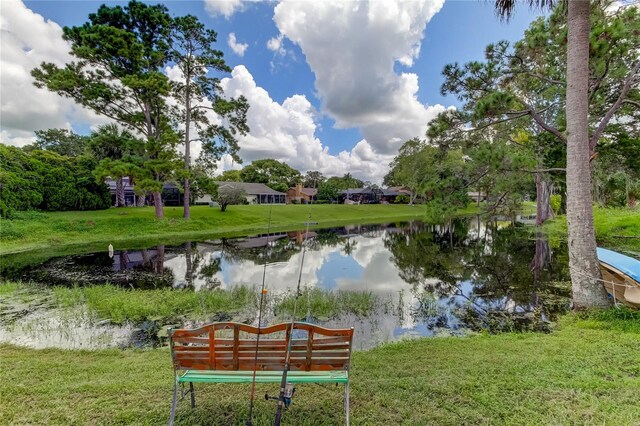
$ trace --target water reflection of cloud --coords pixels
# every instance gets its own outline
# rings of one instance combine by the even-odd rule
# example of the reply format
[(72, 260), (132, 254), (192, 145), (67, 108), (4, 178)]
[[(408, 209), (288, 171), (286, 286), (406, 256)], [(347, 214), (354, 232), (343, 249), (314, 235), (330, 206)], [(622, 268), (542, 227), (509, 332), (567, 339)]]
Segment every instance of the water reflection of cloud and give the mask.
[[(239, 263), (222, 262), (222, 271), (215, 276), (222, 282), (222, 288), (228, 288), (238, 284), (253, 285), (260, 285), (262, 281), (264, 266), (250, 261)], [(283, 262), (268, 264), (266, 270), (265, 279), (266, 287), (282, 291), (296, 287), (300, 271), (302, 251), (292, 255), (288, 262)], [(323, 247), (319, 250), (307, 251), (305, 255), (301, 281), (302, 285), (315, 286), (318, 282), (318, 272), (326, 260), (335, 249), (331, 247)]]

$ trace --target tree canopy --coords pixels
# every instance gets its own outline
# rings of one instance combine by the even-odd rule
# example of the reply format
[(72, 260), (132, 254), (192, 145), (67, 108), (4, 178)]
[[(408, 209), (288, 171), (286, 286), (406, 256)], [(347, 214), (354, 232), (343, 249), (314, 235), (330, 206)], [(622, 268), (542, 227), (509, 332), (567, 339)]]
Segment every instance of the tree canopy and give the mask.
[(240, 171), (240, 176), (243, 182), (262, 183), (277, 191), (284, 192), (297, 183), (303, 181), (299, 171), (282, 162), (272, 159), (264, 159), (262, 160), (255, 160)]

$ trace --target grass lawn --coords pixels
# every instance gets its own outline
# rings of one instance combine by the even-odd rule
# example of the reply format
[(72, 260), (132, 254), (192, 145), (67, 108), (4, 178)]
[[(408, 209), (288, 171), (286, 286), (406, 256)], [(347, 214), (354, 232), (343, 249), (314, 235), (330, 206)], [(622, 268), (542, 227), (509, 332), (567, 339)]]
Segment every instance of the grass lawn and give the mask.
[[(640, 208), (631, 209), (623, 208), (602, 208), (596, 207), (594, 210), (594, 219), (597, 243), (600, 246), (627, 253), (640, 258)], [(566, 240), (567, 232), (566, 216), (560, 216), (554, 220), (546, 223), (543, 227), (551, 239), (559, 240)]]
[[(188, 221), (182, 219), (182, 207), (165, 207), (165, 220), (155, 220), (153, 208), (125, 208), (79, 212), (21, 212), (15, 220), (0, 220), (0, 255), (30, 250), (48, 248), (73, 250), (73, 246), (83, 245), (104, 248), (109, 244), (131, 247), (137, 245), (144, 246), (174, 241), (184, 241), (190, 238), (212, 238), (224, 236), (238, 236), (266, 232), (268, 226), (270, 207), (263, 205), (231, 206), (223, 214), (219, 209), (206, 206), (192, 206), (192, 219)], [(274, 205), (271, 226), (273, 231), (304, 229), (310, 214), (310, 221), (319, 223), (314, 227), (330, 227), (336, 225), (381, 223), (423, 218), (425, 214), (424, 206), (392, 205)], [(477, 208), (472, 205), (462, 213), (473, 213)]]
[[(355, 353), (352, 362), (352, 424), (357, 425), (400, 424), (414, 425), (423, 424), (592, 424), (637, 425), (640, 418), (640, 320), (579, 319), (572, 315), (564, 318), (557, 331), (551, 334), (508, 334), (462, 338), (432, 338), (387, 345), (370, 351)], [(165, 424), (168, 420), (172, 388), (170, 357), (168, 349), (79, 351), (25, 349), (0, 345), (0, 424)], [(196, 385), (198, 407), (191, 411), (186, 399), (179, 404), (177, 424), (221, 425), (245, 424), (248, 410), (249, 385)], [(283, 424), (298, 425), (335, 425), (343, 422), (342, 389), (333, 386), (301, 385), (297, 390), (293, 405), (285, 414)], [(255, 425), (272, 424), (275, 405), (262, 399), (265, 392), (277, 393), (277, 386), (258, 386)]]

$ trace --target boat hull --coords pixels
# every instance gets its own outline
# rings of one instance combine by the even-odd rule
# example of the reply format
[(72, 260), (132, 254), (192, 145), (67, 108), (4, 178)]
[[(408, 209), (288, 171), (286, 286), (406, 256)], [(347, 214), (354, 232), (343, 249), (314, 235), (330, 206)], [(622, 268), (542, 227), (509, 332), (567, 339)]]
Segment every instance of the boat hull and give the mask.
[[(634, 297), (636, 292), (640, 292), (640, 283), (628, 275), (614, 267), (604, 262), (600, 261), (600, 268), (607, 292), (619, 302), (631, 308), (640, 309), (640, 302)], [(637, 290), (633, 288), (637, 286)]]

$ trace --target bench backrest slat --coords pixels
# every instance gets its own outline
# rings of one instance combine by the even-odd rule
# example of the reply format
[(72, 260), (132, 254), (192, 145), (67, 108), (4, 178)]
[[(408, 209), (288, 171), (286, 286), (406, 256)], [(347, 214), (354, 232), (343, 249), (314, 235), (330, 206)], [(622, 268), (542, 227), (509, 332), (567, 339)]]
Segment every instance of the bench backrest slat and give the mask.
[(249, 370), (278, 371), (283, 369), (289, 339), (293, 339), (291, 343), (290, 366), (292, 371), (315, 371), (348, 370), (352, 348), (353, 329), (329, 329), (311, 324), (299, 322), (294, 323), (292, 332), (290, 323), (280, 324), (260, 329), (260, 341), (258, 345), (258, 354), (256, 359), (256, 339), (259, 328), (239, 323), (226, 322), (210, 324), (196, 329), (181, 329), (171, 330), (170, 337), (172, 355), (175, 369), (220, 370)]

